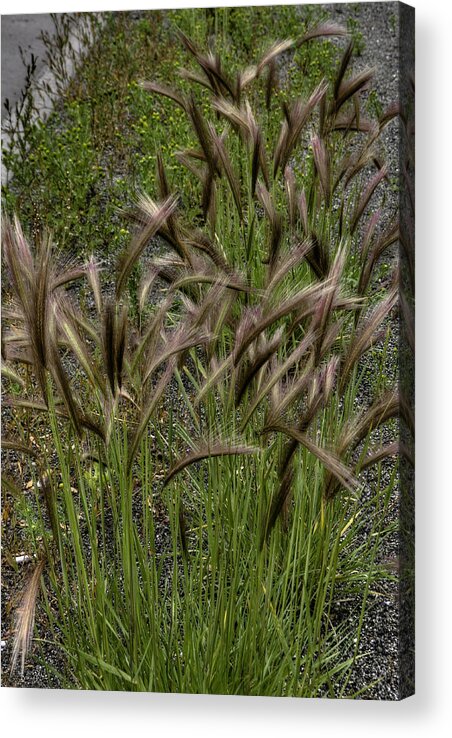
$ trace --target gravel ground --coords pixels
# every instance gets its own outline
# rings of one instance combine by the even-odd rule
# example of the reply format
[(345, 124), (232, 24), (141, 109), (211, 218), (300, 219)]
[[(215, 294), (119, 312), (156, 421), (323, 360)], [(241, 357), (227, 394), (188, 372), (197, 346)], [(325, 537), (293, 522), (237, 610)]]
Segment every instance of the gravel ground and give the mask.
[[(399, 639), (400, 633), (398, 587), (397, 583), (386, 582), (377, 595), (371, 595), (369, 611), (364, 621), (359, 653), (362, 657), (358, 661), (348, 684), (348, 692), (358, 691), (365, 684), (376, 682), (374, 686), (363, 695), (364, 699), (396, 700), (400, 695), (399, 662)], [(364, 45), (360, 55), (354, 59), (353, 66), (358, 71), (367, 66), (376, 66), (375, 86), (384, 108), (398, 99), (398, 3), (353, 3), (345, 5), (326, 5), (330, 20), (345, 25), (356, 22), (357, 31), (362, 32)], [(5, 685), (27, 687), (54, 688), (60, 686), (56, 678), (41, 665), (31, 662), (22, 679), (15, 678), (11, 683), (6, 675), (3, 681)], [(392, 176), (398, 176), (398, 157), (399, 135), (397, 125), (394, 121), (384, 132), (383, 143)], [(386, 542), (380, 557), (397, 571), (398, 540), (395, 534)], [(360, 598), (342, 605), (336, 612), (337, 617), (359, 618)], [(7, 645), (2, 649), (2, 658), (5, 676), (11, 652), (11, 638), (1, 635)], [(59, 666), (59, 654), (49, 646), (45, 649), (45, 658), (50, 665)], [(396, 209), (398, 204), (398, 194), (388, 188), (387, 195), (391, 209)], [(398, 324), (394, 320), (390, 348), (398, 346)], [(370, 396), (365, 387), (357, 403), (364, 405), (370, 401)], [(390, 461), (384, 465), (383, 480), (389, 480), (392, 468)], [(387, 369), (396, 377), (398, 368), (395, 364)], [(2, 602), (2, 622), (7, 622), (5, 606)], [(369, 382), (369, 391), (371, 386), (372, 366), (368, 362)], [(398, 508), (396, 499), (392, 517), (397, 517)], [(368, 487), (373, 482), (369, 472)], [(15, 576), (16, 582), (14, 586), (18, 586), (19, 578)]]
[[(398, 583), (386, 582), (379, 595), (370, 595), (368, 611), (362, 628), (359, 652), (360, 656), (348, 685), (350, 691), (362, 689), (363, 684), (377, 683), (363, 695), (364, 699), (394, 700), (399, 698), (400, 689), (398, 664), (399, 634), (399, 616)], [(331, 20), (348, 27), (356, 21), (357, 29), (363, 36), (364, 45), (360, 55), (354, 58), (353, 68), (358, 72), (367, 67), (376, 67), (373, 85), (384, 108), (398, 100), (399, 73), (398, 22), (397, 3), (364, 3), (327, 5)], [(399, 138), (398, 123), (394, 121), (387, 127), (382, 136), (385, 157), (389, 165), (391, 176), (399, 176)], [(398, 555), (398, 538), (395, 534), (385, 544), (380, 554), (382, 560), (396, 563)], [(393, 320), (390, 343), (390, 356), (393, 348), (398, 346), (398, 322)], [(388, 206), (393, 212), (398, 206), (398, 194), (387, 188)], [(362, 396), (356, 399), (365, 406), (372, 398), (365, 392), (372, 384), (363, 382)], [(384, 463), (383, 483), (389, 480), (392, 467), (391, 463)], [(373, 478), (370, 472), (366, 487), (370, 487)], [(370, 381), (373, 368), (367, 360)], [(398, 504), (391, 514), (395, 518), (398, 513)], [(389, 369), (396, 375), (398, 367), (394, 366)], [(355, 618), (359, 613), (357, 600)], [(349, 606), (353, 617), (353, 607), (350, 602)]]

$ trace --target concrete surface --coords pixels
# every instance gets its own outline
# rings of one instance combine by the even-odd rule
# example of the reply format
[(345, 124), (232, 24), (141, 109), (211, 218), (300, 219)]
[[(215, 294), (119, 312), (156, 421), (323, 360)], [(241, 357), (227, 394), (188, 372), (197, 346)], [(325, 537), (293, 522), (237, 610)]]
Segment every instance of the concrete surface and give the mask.
[(1, 15), (1, 91), (2, 117), (4, 109), (3, 103), (7, 97), (10, 101), (12, 106), (19, 99), (20, 93), (25, 83), (26, 74), (24, 65), (21, 59), (19, 47), (25, 52), (25, 57), (29, 60), (32, 52), (37, 58), (37, 78), (44, 70), (45, 46), (39, 38), (42, 31), (52, 32), (54, 27), (50, 14), (24, 14), (20, 15)]

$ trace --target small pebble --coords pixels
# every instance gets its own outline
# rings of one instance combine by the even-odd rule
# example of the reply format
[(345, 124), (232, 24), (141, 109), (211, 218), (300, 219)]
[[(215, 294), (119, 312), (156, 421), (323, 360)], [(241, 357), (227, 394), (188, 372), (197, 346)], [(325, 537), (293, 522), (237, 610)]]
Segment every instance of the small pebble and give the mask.
[(33, 557), (29, 555), (23, 554), (25, 555), (20, 555), (15, 557), (15, 560), (17, 564), (29, 563), (29, 562), (33, 560)]

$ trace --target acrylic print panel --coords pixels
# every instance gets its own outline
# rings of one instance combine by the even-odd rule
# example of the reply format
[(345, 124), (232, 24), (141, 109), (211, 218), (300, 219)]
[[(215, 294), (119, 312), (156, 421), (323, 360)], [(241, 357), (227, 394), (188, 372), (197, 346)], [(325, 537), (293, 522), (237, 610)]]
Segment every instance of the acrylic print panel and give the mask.
[(218, 8), (29, 16), (33, 57), (25, 52), (21, 93), (9, 76), (19, 40), (13, 36), (23, 16), (2, 17), (3, 133), (3, 472), (3, 550), (2, 666), (4, 686), (264, 696), (401, 699), (414, 692), (414, 475), (413, 471), (414, 157), (414, 10), (403, 3), (379, 3)]

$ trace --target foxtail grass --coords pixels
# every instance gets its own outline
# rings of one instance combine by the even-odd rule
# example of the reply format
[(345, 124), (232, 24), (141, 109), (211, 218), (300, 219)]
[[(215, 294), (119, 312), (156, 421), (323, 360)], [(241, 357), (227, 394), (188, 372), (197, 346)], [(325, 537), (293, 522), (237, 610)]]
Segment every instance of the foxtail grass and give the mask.
[[(380, 430), (404, 410), (396, 389), (375, 389), (373, 398), (357, 412), (361, 359), (386, 338), (397, 306), (398, 272), (388, 290), (378, 290), (373, 279), (380, 255), (397, 240), (397, 228), (386, 216), (381, 191), (389, 171), (376, 152), (380, 132), (394, 116), (390, 110), (369, 124), (360, 113), (360, 93), (370, 84), (373, 72), (351, 73), (352, 47), (348, 45), (332, 82), (322, 80), (309, 95), (277, 110), (276, 94), (279, 57), (318, 37), (344, 35), (343, 29), (326, 23), (299, 38), (276, 41), (255, 65), (233, 74), (213, 51), (205, 53), (185, 35), (181, 39), (194, 66), (182, 73), (191, 94), (146, 81), (142, 86), (149, 94), (165, 96), (186, 113), (197, 147), (178, 154), (193, 176), (199, 200), (196, 222), (187, 217), (161, 154), (157, 155), (157, 199), (142, 194), (131, 217), (136, 232), (118, 262), (113, 294), (104, 294), (102, 273), (94, 257), (80, 268), (57, 268), (48, 236), (32, 250), (17, 221), (4, 225), (4, 252), (15, 305), (3, 343), (5, 377), (13, 383), (22, 365), (31, 367), (35, 381), (20, 382), (20, 393), (3, 401), (15, 411), (35, 414), (34, 422), (50, 428), (51, 447), (29, 439), (21, 421), (5, 449), (39, 454), (35, 475), (36, 554), (40, 557), (27, 589), (18, 623), (13, 663), (25, 662), (41, 580), (41, 608), (67, 662), (63, 683), (76, 688), (295, 696), (338, 694), (359, 657), (353, 641), (360, 632), (371, 583), (381, 576), (375, 553), (389, 531), (386, 522), (395, 495), (397, 442), (379, 443)], [(165, 243), (169, 253), (144, 262), (136, 314), (130, 308), (127, 285), (152, 239)], [(386, 463), (392, 459), (391, 473), (371, 488), (364, 470)], [(94, 309), (86, 311), (66, 286), (81, 281)], [(339, 596), (355, 604), (351, 616), (338, 621), (333, 610)]]

